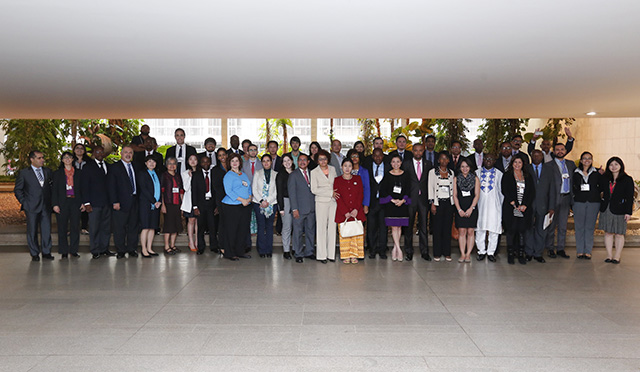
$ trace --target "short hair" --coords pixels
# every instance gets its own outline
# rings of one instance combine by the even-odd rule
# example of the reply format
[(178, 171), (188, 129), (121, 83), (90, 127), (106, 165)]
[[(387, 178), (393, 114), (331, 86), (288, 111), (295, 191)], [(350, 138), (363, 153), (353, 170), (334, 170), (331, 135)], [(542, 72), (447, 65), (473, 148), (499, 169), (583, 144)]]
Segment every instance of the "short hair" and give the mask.
[(60, 163), (59, 168), (60, 169), (64, 168), (64, 164), (63, 159), (65, 156), (69, 156), (73, 159), (75, 160), (75, 156), (69, 151), (64, 151), (61, 155), (60, 159)]
[(384, 139), (383, 138), (378, 136), (379, 137), (375, 137), (372, 142), (375, 142), (376, 140), (380, 140), (384, 142)]
[(228, 156), (227, 161), (226, 168), (229, 172), (231, 169), (231, 161), (235, 158), (237, 158), (239, 161), (239, 169), (242, 169), (243, 165), (243, 161), (242, 156), (238, 155), (240, 154), (234, 153), (233, 152)]
[(500, 145), (500, 147), (504, 146), (506, 144), (510, 146), (511, 146), (511, 142), (509, 141), (504, 141), (506, 142), (502, 142)]
[(273, 143), (277, 145), (278, 147), (279, 145), (279, 143), (278, 142), (274, 140), (269, 140), (271, 141), (268, 141), (266, 146), (267, 146), (268, 149), (269, 145)]
[(250, 149), (253, 147), (257, 148), (256, 149), (256, 151), (258, 150), (258, 146), (256, 144), (252, 143), (250, 143), (247, 149), (249, 150)]
[(351, 163), (352, 167), (354, 166), (353, 162), (350, 158), (346, 157), (342, 160), (341, 166), (345, 164), (346, 163)]
[(216, 150), (216, 155), (217, 155), (221, 152), (225, 152), (226, 154), (227, 150), (225, 148), (221, 147)]
[(395, 140), (396, 143), (400, 138), (405, 138), (403, 139), (407, 140), (407, 137), (403, 134), (401, 134), (397, 136)]
[(436, 137), (433, 135), (432, 134), (428, 135), (425, 139), (425, 142), (430, 139), (434, 139), (432, 140), (436, 141)]
[(532, 157), (534, 153), (539, 153), (543, 155), (544, 155), (540, 149), (534, 149), (531, 153)]
[(182, 135), (186, 135), (185, 131), (181, 128), (177, 128), (176, 130), (175, 128), (174, 135), (178, 133), (178, 131), (180, 131), (184, 134)]
[[(176, 162), (177, 165), (177, 158), (173, 157), (168, 157), (167, 159), (166, 157), (165, 163), (168, 165), (170, 161)], [(145, 161), (146, 163), (147, 158), (152, 155), (148, 155)], [(188, 160), (187, 158), (187, 162), (188, 164)], [(193, 155), (194, 154), (190, 155), (193, 156)], [(196, 156), (197, 158), (197, 155)]]
[(519, 134), (515, 134), (517, 135), (512, 136), (511, 141), (515, 140), (517, 138), (521, 138), (519, 139), (523, 140), (523, 137)]
[(374, 150), (373, 148), (372, 155), (377, 151), (381, 152), (383, 156), (384, 154), (383, 150), (379, 148), (375, 148)]
[(29, 152), (28, 157), (31, 159), (33, 159), (37, 156), (35, 155), (39, 153), (44, 154), (41, 151), (37, 150), (33, 150)]
[(454, 140), (452, 141), (450, 146), (452, 147), (457, 143), (462, 149), (462, 143), (458, 140)]
[(205, 147), (207, 144), (212, 143), (214, 144), (214, 146), (217, 144), (215, 139), (211, 137), (210, 137), (206, 139), (205, 139), (204, 143)]
[(290, 139), (290, 142), (289, 140), (290, 146), (293, 142), (297, 142), (299, 145), (301, 142), (299, 138), (300, 137), (294, 136)]
[(417, 146), (422, 146), (423, 148), (427, 147), (421, 142), (417, 142), (419, 143), (415, 143), (412, 148), (415, 148)]
[[(296, 165), (292, 155), (288, 153), (286, 153), (282, 156), (282, 160), (286, 159), (284, 158), (288, 158), (290, 159), (292, 163), (292, 167), (291, 168), (292, 170), (296, 169)], [(302, 156), (306, 154), (304, 154), (299, 155)], [(284, 168), (284, 163), (283, 166)]]
[[(156, 159), (152, 156), (154, 155), (148, 155), (146, 156), (145, 157), (144, 163), (145, 161), (145, 163), (150, 160), (152, 160), (157, 163)], [(169, 160), (170, 159), (167, 159), (167, 165)]]
[(273, 161), (273, 159), (271, 155), (267, 153), (266, 152), (263, 156), (262, 154), (261, 161), (262, 161), (267, 158), (272, 161)]
[(559, 145), (565, 146), (566, 149), (566, 145), (564, 143), (560, 142), (559, 142), (555, 144), (554, 145), (553, 147), (554, 149)]
[(325, 156), (329, 162), (330, 160), (331, 162), (331, 155), (326, 150), (322, 149), (320, 150), (319, 150), (317, 154), (317, 158), (321, 157), (319, 156)]
[[(308, 162), (309, 160), (310, 159), (308, 155), (304, 153), (300, 153), (298, 157), (298, 160), (303, 157), (307, 159)], [(293, 160), (293, 157), (292, 158)]]
[(361, 165), (363, 160), (362, 158), (362, 154), (359, 152), (354, 148), (353, 148), (348, 151), (346, 156), (345, 159), (351, 159), (351, 156), (355, 154), (358, 157), (359, 161), (360, 166)]
[(241, 144), (244, 145), (246, 143), (248, 143), (250, 146), (252, 143), (252, 141), (248, 139), (244, 139)]

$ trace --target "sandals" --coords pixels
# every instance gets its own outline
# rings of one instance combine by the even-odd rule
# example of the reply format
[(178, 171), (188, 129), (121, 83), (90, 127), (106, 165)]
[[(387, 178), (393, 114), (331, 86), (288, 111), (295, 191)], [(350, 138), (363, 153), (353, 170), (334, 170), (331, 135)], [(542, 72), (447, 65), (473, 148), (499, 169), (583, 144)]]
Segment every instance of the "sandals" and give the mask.
[(345, 264), (349, 264), (351, 262), (350, 259), (348, 259), (348, 258), (341, 261)]
[(171, 249), (171, 248), (167, 249), (164, 249), (164, 254), (167, 255), (175, 255), (176, 252), (172, 250)]

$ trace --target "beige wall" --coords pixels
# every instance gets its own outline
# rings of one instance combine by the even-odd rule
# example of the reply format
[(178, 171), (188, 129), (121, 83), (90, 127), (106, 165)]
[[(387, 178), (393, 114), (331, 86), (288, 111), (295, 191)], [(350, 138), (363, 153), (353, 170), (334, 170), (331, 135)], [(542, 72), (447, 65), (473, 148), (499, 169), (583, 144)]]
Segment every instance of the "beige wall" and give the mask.
[[(624, 161), (626, 170), (634, 179), (640, 179), (640, 118), (587, 118), (583, 119), (577, 119), (571, 127), (572, 133), (576, 139), (574, 148), (567, 158), (577, 160), (582, 152), (587, 151), (593, 153), (595, 166), (605, 166), (608, 159), (613, 156), (618, 156)], [(531, 119), (528, 127), (527, 132), (533, 131), (535, 128), (542, 127), (546, 124), (547, 119)]]

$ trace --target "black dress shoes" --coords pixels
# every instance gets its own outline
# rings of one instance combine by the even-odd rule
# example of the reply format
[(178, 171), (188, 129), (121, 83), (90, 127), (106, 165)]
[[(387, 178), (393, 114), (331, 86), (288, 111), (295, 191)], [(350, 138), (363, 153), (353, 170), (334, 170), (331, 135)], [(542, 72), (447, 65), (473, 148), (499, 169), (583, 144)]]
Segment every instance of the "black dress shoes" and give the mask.
[(80, 256), (78, 253), (70, 253), (71, 256), (77, 258), (81, 257)]
[(106, 252), (101, 253), (102, 255), (112, 257), (110, 256), (115, 256), (116, 254), (108, 250), (104, 251)]
[(310, 255), (303, 258), (305, 258), (312, 259), (310, 260), (315, 260), (316, 258), (316, 256), (314, 255)]
[(559, 256), (567, 259), (571, 257), (570, 256), (566, 254), (564, 250), (558, 250), (557, 255)]
[(265, 258), (266, 256), (266, 254), (260, 254), (258, 255), (262, 258)]
[(328, 261), (326, 259), (324, 260), (320, 260), (321, 263), (326, 264), (327, 264)]
[(265, 255), (268, 257), (266, 258), (270, 258), (273, 256), (271, 255), (273, 254), (269, 253)]
[(92, 257), (94, 259), (99, 259), (101, 255), (99, 254), (93, 254)]
[[(335, 262), (335, 259), (328, 259), (328, 261), (333, 262)], [(364, 260), (362, 259), (357, 259), (360, 260)]]
[(135, 251), (130, 251), (132, 252), (128, 252), (129, 257), (138, 257), (138, 253)]
[(239, 261), (239, 258), (237, 257), (224, 257), (232, 261)]
[(367, 257), (370, 259), (375, 259), (376, 255), (375, 257), (375, 254), (371, 254)]
[(117, 253), (116, 258), (119, 259), (123, 258), (125, 257), (125, 253)]
[(54, 257), (50, 254), (44, 254), (43, 253), (42, 258), (45, 259), (53, 261), (54, 259)]
[(534, 256), (528, 255), (526, 255), (526, 259), (527, 261), (531, 261), (533, 257)]
[(428, 254), (425, 254), (421, 255), (423, 259), (427, 261), (431, 261), (432, 259), (430, 255)]
[(220, 251), (218, 248), (214, 248), (210, 249), (211, 251), (212, 252), (217, 254), (221, 252)]
[(518, 261), (521, 265), (525, 265), (527, 262), (527, 258), (526, 260), (525, 256), (521, 255), (519, 256), (518, 257)]
[(381, 254), (380, 253), (379, 258), (382, 259), (386, 260), (387, 258), (386, 254)]
[(477, 261), (483, 261), (485, 259), (486, 255), (487, 254), (478, 254), (477, 257)]
[(408, 261), (412, 261), (413, 255), (409, 254), (408, 254), (405, 256), (405, 260)]
[(548, 252), (548, 256), (551, 258), (555, 258), (557, 257), (556, 253), (552, 250), (549, 250)]
[(239, 256), (239, 258), (248, 259), (252, 258), (251, 257), (251, 255), (241, 255), (243, 256)]
[(34, 262), (38, 262), (40, 261), (40, 257), (37, 255), (33, 256), (32, 257), (32, 261)]
[(544, 258), (541, 256), (539, 257), (534, 257), (535, 260), (540, 263), (544, 263), (546, 262)]
[(200, 255), (204, 254), (204, 250), (197, 250), (196, 254), (199, 255)]
[(488, 255), (487, 257), (490, 262), (495, 262), (497, 261), (495, 256), (493, 255)]
[(303, 263), (303, 258), (301, 257), (296, 257), (295, 261), (298, 263)]
[(283, 254), (283, 258), (287, 260), (291, 260), (292, 258), (291, 254), (289, 253), (291, 252), (284, 252)]
[(67, 259), (68, 258), (68, 254), (61, 254), (61, 259)]

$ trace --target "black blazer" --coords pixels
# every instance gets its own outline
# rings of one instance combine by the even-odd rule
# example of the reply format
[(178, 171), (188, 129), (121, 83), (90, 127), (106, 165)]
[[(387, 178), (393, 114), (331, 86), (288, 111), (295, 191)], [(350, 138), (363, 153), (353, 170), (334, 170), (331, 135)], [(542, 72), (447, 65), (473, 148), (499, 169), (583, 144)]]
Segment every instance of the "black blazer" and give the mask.
[[(64, 168), (59, 168), (53, 173), (52, 182), (52, 202), (51, 200), (52, 207), (61, 205), (62, 201), (66, 199), (66, 176)], [(82, 171), (79, 169), (75, 169), (73, 178), (74, 188), (74, 198), (78, 200), (78, 202), (82, 202)]]
[[(283, 199), (289, 197), (288, 188), (288, 184), (289, 174), (284, 168), (281, 172), (277, 172), (276, 179), (277, 201), (278, 201), (279, 210), (284, 211), (285, 204)], [(284, 212), (290, 212), (289, 210)]]
[(193, 173), (191, 183), (192, 203), (194, 210), (196, 207), (201, 210), (205, 208), (215, 208), (217, 204), (216, 203), (216, 194), (217, 194), (214, 180), (213, 171), (210, 171), (209, 178), (210, 176), (210, 186), (211, 198), (208, 202), (205, 197), (206, 193), (206, 187), (205, 178), (202, 170), (200, 168), (198, 171)]
[[(185, 144), (186, 148), (186, 154), (184, 154), (184, 159), (185, 163), (187, 162), (189, 157), (192, 155), (197, 155), (196, 149), (194, 147)], [(165, 160), (172, 157), (176, 158), (176, 147), (175, 145), (167, 149)], [(184, 164), (183, 164), (181, 168), (179, 163), (178, 166), (176, 173), (177, 171), (177, 174), (181, 174), (186, 168)]]
[(32, 167), (31, 166), (21, 170), (18, 174), (15, 184), (14, 193), (21, 206), (21, 210), (33, 213), (38, 213), (42, 211), (51, 212), (52, 172), (49, 168), (42, 167), (44, 180), (44, 185), (41, 187), (36, 174)]
[[(109, 199), (111, 204), (119, 203), (122, 212), (129, 212), (133, 205), (134, 201), (138, 198), (140, 186), (137, 185), (138, 192), (134, 196), (128, 173), (122, 160), (120, 160), (112, 165), (107, 176), (109, 185)], [(136, 170), (134, 166), (134, 177), (138, 178), (137, 175), (141, 171)]]
[[(151, 154), (156, 162), (156, 166), (155, 171), (159, 178), (166, 170), (166, 166), (164, 164), (164, 160), (163, 155), (155, 151)], [(145, 160), (146, 156), (145, 155), (145, 151), (140, 152), (135, 152), (134, 155), (133, 162), (136, 169), (141, 171), (146, 169)]]
[(282, 167), (282, 159), (281, 157), (277, 155), (275, 159), (272, 159), (272, 169), (277, 172), (279, 173), (283, 170)]
[[(137, 177), (137, 191), (139, 196), (140, 204), (140, 208), (151, 210), (151, 205), (161, 200), (162, 199), (155, 199), (154, 194), (154, 187), (152, 177), (146, 169), (138, 172)], [(158, 177), (158, 181), (160, 182), (160, 177)], [(160, 193), (161, 198), (162, 193)]]
[(549, 172), (550, 172), (549, 168), (545, 168), (542, 163), (539, 165), (540, 169), (540, 177), (536, 172), (533, 164), (524, 165), (534, 180), (535, 190), (535, 196), (533, 204), (533, 212), (539, 214), (546, 214), (549, 210), (554, 209), (555, 205), (556, 195), (552, 192), (551, 184), (553, 177)]
[(427, 185), (428, 173), (433, 167), (430, 161), (421, 158), (422, 175), (420, 180), (418, 180), (414, 165), (414, 159), (412, 158), (403, 164), (403, 169), (406, 173), (407, 178), (409, 182), (409, 191), (408, 195), (411, 199), (413, 201), (419, 202), (426, 205), (428, 201), (428, 190)]
[(503, 226), (506, 231), (513, 230), (515, 219), (513, 212), (514, 207), (510, 203), (514, 201), (516, 206), (523, 205), (528, 206), (524, 213), (525, 226), (529, 227), (532, 223), (533, 207), (533, 203), (535, 196), (535, 186), (533, 178), (531, 175), (524, 172), (525, 184), (525, 191), (523, 197), (522, 204), (518, 203), (517, 196), (517, 187), (515, 178), (513, 172), (507, 172), (502, 176), (501, 186), (504, 199), (502, 209), (502, 220)]
[[(382, 186), (384, 182), (384, 178), (389, 170), (392, 168), (383, 161), (384, 167), (383, 177), (380, 182), (380, 184), (377, 183), (374, 176), (375, 174), (375, 163), (372, 162), (371, 168), (366, 168), (369, 173), (370, 200), (369, 207), (370, 209), (380, 205), (379, 200), (378, 194), (381, 190), (381, 186)], [(423, 172), (423, 177), (426, 181), (427, 178), (425, 172)]]
[[(92, 159), (84, 165), (81, 175), (81, 184), (82, 204), (89, 204), (93, 207), (111, 207), (109, 199), (108, 184), (108, 176), (101, 170), (96, 162)], [(111, 165), (104, 162), (107, 169), (107, 174), (110, 173)]]
[[(476, 159), (475, 154), (477, 153), (470, 153), (466, 158), (470, 165), (472, 171), (475, 172), (478, 168), (482, 166), (482, 164), (476, 164)], [(483, 158), (487, 155), (483, 153)]]
[[(231, 147), (226, 150), (228, 155), (233, 154), (231, 153), (235, 153), (234, 152)], [(238, 154), (240, 155), (244, 155), (244, 151), (242, 149), (238, 149)]]
[(212, 177), (213, 187), (215, 191), (215, 195), (216, 205), (220, 206), (222, 204), (222, 200), (226, 195), (226, 191), (225, 193), (223, 179), (227, 172), (219, 163), (218, 165), (214, 167), (211, 171), (212, 171)]
[(605, 191), (602, 188), (603, 184), (601, 180), (602, 176), (596, 169), (588, 176), (587, 183), (589, 186), (589, 191), (582, 191), (582, 184), (586, 184), (582, 175), (579, 171), (574, 171), (573, 176), (573, 188), (574, 202), (583, 202), (602, 203), (601, 192)]
[(601, 212), (605, 212), (608, 206), (612, 214), (616, 215), (633, 214), (633, 209), (634, 193), (635, 185), (633, 180), (630, 176), (625, 174), (617, 180), (613, 193), (610, 193), (609, 182), (605, 176), (601, 178), (602, 182), (603, 198), (600, 209)]
[[(432, 165), (438, 164), (439, 154), (440, 156), (439, 152), (435, 151), (435, 148), (434, 151)], [(423, 156), (425, 160), (429, 160), (427, 157), (427, 151), (425, 148), (424, 154)]]
[(460, 168), (461, 160), (466, 159), (461, 153), (458, 157), (458, 161), (455, 165), (454, 163), (452, 154), (449, 154), (449, 162), (448, 167), (451, 171), (452, 169), (457, 176), (458, 173)]
[[(405, 149), (404, 154), (403, 152), (404, 157), (403, 160), (403, 164), (408, 160), (406, 159), (411, 159), (414, 157), (413, 156), (412, 152)], [(393, 157), (399, 155), (399, 154), (398, 150), (394, 150), (387, 155), (388, 159), (389, 163)]]

